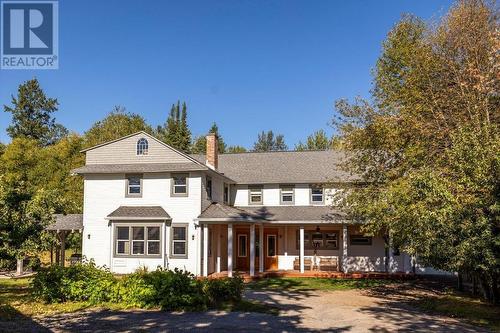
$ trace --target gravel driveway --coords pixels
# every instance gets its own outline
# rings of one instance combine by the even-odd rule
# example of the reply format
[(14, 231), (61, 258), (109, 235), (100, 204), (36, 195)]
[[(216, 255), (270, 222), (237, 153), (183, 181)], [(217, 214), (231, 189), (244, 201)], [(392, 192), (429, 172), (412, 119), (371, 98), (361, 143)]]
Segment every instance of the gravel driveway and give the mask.
[(214, 311), (198, 313), (170, 313), (158, 311), (88, 311), (37, 318), (33, 321), (11, 323), (11, 327), (0, 327), (0, 331), (9, 330), (16, 332), (22, 331), (43, 332), (132, 332), (140, 331), (165, 332), (187, 331), (210, 332), (382, 332), (487, 332), (486, 330), (470, 326), (453, 319), (423, 313), (406, 304), (407, 299), (415, 294), (415, 290), (409, 289), (403, 284), (392, 289), (385, 287), (378, 290), (318, 291), (293, 291), (287, 290), (247, 291), (245, 297), (262, 301), (281, 308), (280, 316), (256, 313), (246, 313)]

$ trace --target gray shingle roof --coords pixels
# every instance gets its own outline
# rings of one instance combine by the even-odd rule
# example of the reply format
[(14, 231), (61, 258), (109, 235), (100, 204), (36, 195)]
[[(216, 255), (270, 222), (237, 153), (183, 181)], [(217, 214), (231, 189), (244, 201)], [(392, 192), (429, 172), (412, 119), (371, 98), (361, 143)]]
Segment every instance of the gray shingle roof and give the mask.
[(69, 214), (65, 215), (61, 214), (54, 214), (55, 223), (48, 226), (46, 230), (79, 230), (83, 229), (83, 214)]
[[(219, 154), (219, 160), (218, 171), (240, 184), (292, 183), (314, 183), (337, 182), (353, 182), (359, 180), (358, 177), (346, 171), (341, 168), (341, 163), (346, 160), (347, 156), (345, 152), (333, 150), (325, 151), (295, 151), (229, 154)], [(205, 163), (205, 155), (191, 155), (199, 161)]]
[(236, 221), (272, 221), (276, 222), (283, 221), (315, 221), (332, 222), (341, 220), (345, 220), (346, 217), (344, 213), (335, 210), (331, 207), (327, 206), (274, 206), (252, 207), (233, 207), (218, 203), (213, 203), (207, 208), (206, 208), (198, 218), (201, 220), (208, 219), (232, 219)]
[(108, 219), (112, 219), (114, 220), (123, 218), (126, 219), (131, 219), (135, 218), (142, 219), (148, 219), (170, 220), (171, 218), (167, 212), (160, 206), (121, 206), (107, 216)]
[(195, 171), (206, 170), (209, 168), (192, 163), (149, 163), (147, 164), (96, 164), (86, 165), (72, 170), (72, 173), (79, 174), (91, 174), (114, 173), (157, 173), (162, 172), (185, 171)]

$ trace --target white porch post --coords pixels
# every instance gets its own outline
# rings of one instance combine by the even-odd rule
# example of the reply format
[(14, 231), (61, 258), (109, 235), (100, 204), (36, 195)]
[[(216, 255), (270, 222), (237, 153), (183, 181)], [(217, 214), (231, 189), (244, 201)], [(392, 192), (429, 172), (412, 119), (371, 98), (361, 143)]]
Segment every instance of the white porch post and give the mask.
[(232, 277), (233, 275), (233, 225), (229, 223), (228, 226), (228, 242), (227, 246), (228, 258), (227, 257), (228, 263), (228, 277)]
[(250, 276), (254, 276), (255, 274), (255, 224), (252, 224), (250, 227)]
[(264, 272), (264, 228), (263, 224), (260, 224), (259, 227), (259, 271), (260, 273)]
[(347, 245), (348, 243), (348, 230), (347, 225), (343, 224), (342, 229), (343, 227), (342, 233), (343, 231), (342, 242), (343, 240), (342, 247), (342, 271), (345, 273), (349, 272), (348, 271), (347, 263), (348, 249)]
[(300, 237), (299, 235), (300, 239), (299, 241), (300, 247), (299, 257), (300, 265), (300, 272), (303, 273), (304, 273), (304, 225), (300, 226), (300, 233), (299, 231)]
[(208, 237), (208, 225), (204, 224), (202, 224), (203, 232), (203, 276), (208, 276), (208, 242), (209, 244)]
[(217, 240), (217, 248), (216, 268), (216, 272), (219, 273), (220, 273), (221, 269), (221, 239), (220, 241), (221, 235), (221, 225), (217, 225), (217, 234), (216, 232)]
[(287, 257), (288, 255), (288, 228), (286, 225), (284, 228), (284, 256)]

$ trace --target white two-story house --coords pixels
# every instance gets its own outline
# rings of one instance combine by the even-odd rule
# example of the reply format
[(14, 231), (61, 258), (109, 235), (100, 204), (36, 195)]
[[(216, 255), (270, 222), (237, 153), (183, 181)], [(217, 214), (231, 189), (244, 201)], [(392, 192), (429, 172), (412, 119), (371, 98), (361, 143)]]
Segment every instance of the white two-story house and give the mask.
[(129, 273), (143, 266), (153, 269), (159, 266), (170, 269), (179, 268), (204, 276), (225, 271), (230, 276), (236, 271), (246, 272), (252, 276), (260, 272), (294, 270), (298, 272), (321, 271), (366, 272), (411, 272), (410, 257), (386, 247), (383, 236), (365, 236), (360, 231), (359, 222), (346, 219), (345, 215), (332, 208), (332, 194), (355, 184), (357, 179), (339, 168), (344, 156), (340, 151), (318, 151), (217, 154), (217, 138), (214, 134), (207, 135), (207, 155), (185, 155), (144, 132), (140, 132), (84, 150), (87, 163), (73, 172), (84, 176), (83, 255), (116, 273)]

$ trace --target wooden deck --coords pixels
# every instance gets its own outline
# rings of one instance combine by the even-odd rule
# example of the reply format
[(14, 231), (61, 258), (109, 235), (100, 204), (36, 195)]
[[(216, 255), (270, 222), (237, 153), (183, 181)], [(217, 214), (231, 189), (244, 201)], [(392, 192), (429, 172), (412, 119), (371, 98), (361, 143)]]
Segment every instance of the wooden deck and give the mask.
[[(292, 270), (283, 270), (281, 271), (267, 271), (262, 273), (256, 272), (255, 276), (251, 277), (248, 271), (244, 272), (233, 272), (233, 275), (239, 274), (246, 282), (266, 278), (275, 278), (279, 277), (286, 278), (321, 278), (344, 279), (394, 279), (398, 280), (411, 279), (415, 278), (415, 274), (409, 274), (400, 272), (396, 273), (372, 272), (358, 272), (346, 273), (335, 271), (336, 272), (316, 271), (305, 271), (304, 273), (300, 273), (300, 271)], [(210, 274), (208, 278), (214, 279), (228, 277), (228, 271), (222, 271), (224, 272)]]

